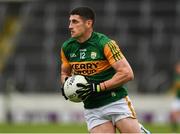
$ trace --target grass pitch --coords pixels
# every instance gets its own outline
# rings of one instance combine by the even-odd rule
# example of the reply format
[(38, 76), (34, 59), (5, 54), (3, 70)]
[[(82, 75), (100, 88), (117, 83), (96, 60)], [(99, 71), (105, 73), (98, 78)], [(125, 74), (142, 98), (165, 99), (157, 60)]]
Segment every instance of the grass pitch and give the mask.
[(0, 133), (87, 133), (87, 129), (85, 124), (0, 124)]
[[(87, 129), (86, 124), (0, 124), (0, 133), (88, 133)], [(145, 128), (146, 128), (152, 132), (153, 133), (174, 133), (176, 132), (173, 132), (170, 125), (168, 124), (144, 124)], [(178, 131), (176, 133), (180, 133), (180, 127), (179, 125)]]

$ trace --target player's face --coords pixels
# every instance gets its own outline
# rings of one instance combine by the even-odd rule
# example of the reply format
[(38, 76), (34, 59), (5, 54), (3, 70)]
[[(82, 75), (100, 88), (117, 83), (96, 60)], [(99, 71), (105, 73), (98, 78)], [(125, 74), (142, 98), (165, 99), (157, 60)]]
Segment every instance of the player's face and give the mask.
[(79, 15), (70, 15), (69, 22), (70, 20), (69, 27), (71, 33), (71, 37), (75, 38), (79, 38), (80, 37), (86, 32), (87, 28), (88, 28), (86, 24), (86, 20), (82, 19)]

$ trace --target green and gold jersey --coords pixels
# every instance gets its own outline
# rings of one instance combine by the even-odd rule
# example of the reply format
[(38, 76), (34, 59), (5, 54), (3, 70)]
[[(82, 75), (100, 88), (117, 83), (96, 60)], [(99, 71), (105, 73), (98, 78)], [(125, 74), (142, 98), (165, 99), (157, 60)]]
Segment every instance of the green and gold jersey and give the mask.
[[(78, 74), (86, 76), (91, 80), (95, 82), (102, 82), (112, 78), (115, 73), (116, 73), (114, 69), (113, 69), (111, 65), (117, 61), (122, 59), (124, 57), (115, 41), (112, 40), (106, 36), (102, 34), (95, 32), (93, 32), (90, 38), (86, 41), (82, 43), (78, 43), (74, 38), (71, 38), (64, 43), (61, 49), (61, 60), (65, 66), (73, 68), (72, 69), (72, 74)], [(88, 99), (84, 101), (84, 107), (88, 109), (92, 108), (96, 108), (110, 103), (118, 100), (128, 95), (125, 87), (123, 85), (119, 87), (118, 88), (98, 93), (91, 95)]]

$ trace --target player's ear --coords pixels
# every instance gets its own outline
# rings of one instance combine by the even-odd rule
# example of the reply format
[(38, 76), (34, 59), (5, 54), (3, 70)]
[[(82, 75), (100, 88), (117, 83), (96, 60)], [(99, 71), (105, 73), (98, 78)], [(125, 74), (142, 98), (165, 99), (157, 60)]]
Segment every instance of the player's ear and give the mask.
[(93, 23), (93, 21), (92, 20), (88, 20), (87, 19), (86, 24), (88, 28), (92, 27)]

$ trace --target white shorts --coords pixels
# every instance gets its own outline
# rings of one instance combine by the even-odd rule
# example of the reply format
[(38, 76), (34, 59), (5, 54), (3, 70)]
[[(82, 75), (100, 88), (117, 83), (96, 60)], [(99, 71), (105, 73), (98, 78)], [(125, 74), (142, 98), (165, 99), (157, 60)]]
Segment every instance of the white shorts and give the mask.
[(136, 118), (136, 114), (132, 105), (131, 101), (127, 95), (126, 97), (119, 100), (111, 103), (107, 105), (98, 108), (90, 109), (85, 109), (84, 113), (87, 124), (88, 129), (89, 131), (96, 126), (103, 124), (103, 123), (111, 121), (113, 124), (114, 126), (116, 122), (124, 118), (130, 117), (132, 118)]
[(180, 111), (180, 99), (178, 99), (176, 98), (172, 103), (172, 107), (171, 105), (172, 110), (176, 111)]

